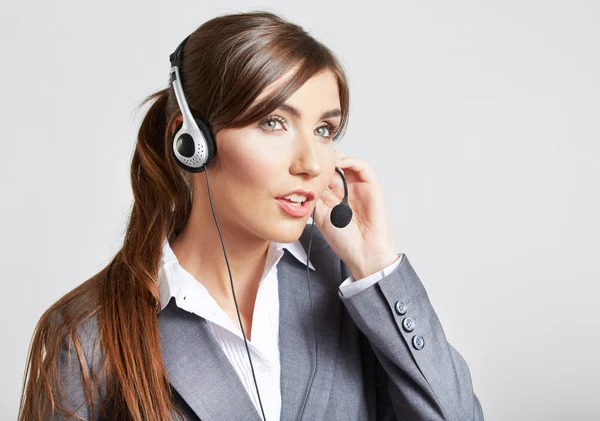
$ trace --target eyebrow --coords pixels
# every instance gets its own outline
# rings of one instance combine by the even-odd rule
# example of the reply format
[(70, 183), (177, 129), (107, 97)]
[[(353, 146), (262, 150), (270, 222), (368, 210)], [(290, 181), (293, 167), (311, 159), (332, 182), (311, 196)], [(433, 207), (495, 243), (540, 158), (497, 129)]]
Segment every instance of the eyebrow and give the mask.
[[(301, 120), (301, 112), (296, 108), (288, 104), (284, 103), (277, 108), (290, 113), (294, 117)], [(319, 119), (323, 119), (341, 116), (341, 110), (338, 108), (324, 112)]]

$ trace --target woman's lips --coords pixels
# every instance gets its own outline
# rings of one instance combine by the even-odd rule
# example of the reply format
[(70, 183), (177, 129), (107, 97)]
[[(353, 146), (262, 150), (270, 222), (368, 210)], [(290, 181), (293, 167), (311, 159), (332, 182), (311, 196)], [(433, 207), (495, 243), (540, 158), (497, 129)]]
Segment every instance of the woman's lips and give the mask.
[(309, 200), (305, 200), (301, 205), (286, 199), (280, 199), (276, 199), (279, 204), (284, 211), (290, 215), (296, 217), (303, 217), (308, 215), (310, 211)]

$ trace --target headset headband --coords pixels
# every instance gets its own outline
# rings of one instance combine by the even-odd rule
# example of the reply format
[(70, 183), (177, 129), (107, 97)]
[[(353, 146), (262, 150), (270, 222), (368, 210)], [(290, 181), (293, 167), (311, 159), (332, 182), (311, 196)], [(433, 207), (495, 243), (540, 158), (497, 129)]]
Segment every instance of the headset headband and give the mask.
[(190, 34), (179, 44), (175, 51), (171, 54), (169, 58), (171, 63), (171, 66), (175, 66), (179, 67), (180, 62), (181, 58), (181, 54), (184, 46), (187, 40), (191, 34)]
[(191, 34), (190, 34), (179, 44), (174, 52), (170, 56), (171, 67), (170, 76), (178, 105), (182, 114), (183, 120), (183, 129), (192, 131), (192, 139), (203, 139), (204, 137), (200, 131), (190, 110), (184, 94), (179, 68), (179, 64), (181, 63), (183, 47)]

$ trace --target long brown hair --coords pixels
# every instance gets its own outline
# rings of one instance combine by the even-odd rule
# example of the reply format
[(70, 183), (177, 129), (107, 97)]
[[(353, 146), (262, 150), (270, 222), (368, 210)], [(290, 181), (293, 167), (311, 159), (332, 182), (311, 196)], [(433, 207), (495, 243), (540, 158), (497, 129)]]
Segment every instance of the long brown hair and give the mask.
[[(182, 229), (191, 211), (192, 197), (192, 175), (177, 166), (171, 154), (172, 140), (169, 128), (180, 113), (172, 87), (168, 86), (146, 97), (140, 104), (152, 103), (140, 126), (130, 171), (134, 201), (122, 246), (106, 267), (61, 298), (43, 313), (35, 328), (25, 369), (19, 420), (45, 420), (53, 412), (74, 414), (64, 407), (59, 367), (60, 352), (66, 346), (74, 350), (81, 374), (83, 404), (96, 405), (113, 420), (164, 421), (175, 411), (167, 374), (162, 359), (157, 319), (160, 307), (158, 275), (163, 239), (173, 240)], [(339, 139), (346, 129), (349, 110), (349, 89), (343, 66), (329, 49), (295, 24), (271, 12), (254, 11), (218, 16), (204, 23), (191, 34), (183, 50), (181, 74), (184, 91), (192, 113), (208, 122), (214, 134), (224, 128), (243, 127), (260, 119), (279, 106), (317, 72), (329, 69), (337, 76), (342, 116), (335, 140)], [(93, 338), (100, 350), (101, 360), (92, 371), (78, 332), (81, 326), (91, 319), (97, 323), (97, 337)], [(297, 71), (286, 86), (251, 107), (252, 103), (266, 86), (296, 67)], [(106, 386), (101, 400), (98, 387), (100, 383)], [(168, 75), (168, 61), (165, 53), (165, 74)]]

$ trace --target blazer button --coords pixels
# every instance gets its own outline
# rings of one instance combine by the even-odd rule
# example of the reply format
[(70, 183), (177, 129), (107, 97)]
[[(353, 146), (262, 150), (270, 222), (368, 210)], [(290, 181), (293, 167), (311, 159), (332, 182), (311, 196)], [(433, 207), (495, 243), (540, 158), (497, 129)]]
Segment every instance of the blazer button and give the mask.
[(415, 335), (414, 337), (413, 335), (412, 341), (413, 347), (417, 350), (421, 350), (424, 346), (424, 338), (420, 335)]
[(404, 302), (400, 301), (396, 301), (395, 306), (395, 310), (398, 315), (402, 315), (406, 314), (407, 310), (407, 308)]
[(404, 318), (402, 322), (403, 327), (406, 332), (411, 332), (413, 331), (415, 327), (415, 323), (411, 318), (407, 317), (408, 318)]

